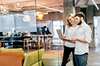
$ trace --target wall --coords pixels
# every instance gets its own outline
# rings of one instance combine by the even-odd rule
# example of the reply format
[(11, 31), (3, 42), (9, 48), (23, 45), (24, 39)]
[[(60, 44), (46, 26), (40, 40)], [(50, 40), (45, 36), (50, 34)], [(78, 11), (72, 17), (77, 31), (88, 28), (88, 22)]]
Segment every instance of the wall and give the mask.
[[(93, 5), (91, 5), (87, 7), (87, 13), (86, 11), (87, 15), (86, 18), (87, 16), (87, 23), (91, 26), (92, 30), (92, 37), (93, 41), (91, 42), (90, 47), (95, 47), (95, 41), (94, 43), (95, 38), (94, 40), (95, 33), (94, 35), (95, 31), (94, 33), (94, 25), (93, 20), (94, 22), (93, 17), (96, 16), (100, 16), (100, 10), (97, 11), (96, 7)], [(98, 5), (99, 7), (100, 9), (100, 5)]]

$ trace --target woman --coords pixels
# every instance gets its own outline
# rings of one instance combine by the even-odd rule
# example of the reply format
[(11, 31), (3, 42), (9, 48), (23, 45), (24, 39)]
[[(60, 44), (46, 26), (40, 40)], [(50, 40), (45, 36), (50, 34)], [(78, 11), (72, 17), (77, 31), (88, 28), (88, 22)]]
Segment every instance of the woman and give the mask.
[[(72, 38), (75, 34), (75, 30), (77, 29), (77, 25), (74, 20), (74, 16), (69, 16), (67, 20), (68, 23), (65, 23), (65, 32), (62, 36), (62, 40), (64, 41), (64, 49), (63, 58), (61, 66), (66, 66), (66, 65), (68, 61), (69, 56), (71, 53), (72, 51), (73, 56), (74, 54), (75, 43)], [(74, 56), (73, 57), (73, 62), (75, 66), (74, 60)]]

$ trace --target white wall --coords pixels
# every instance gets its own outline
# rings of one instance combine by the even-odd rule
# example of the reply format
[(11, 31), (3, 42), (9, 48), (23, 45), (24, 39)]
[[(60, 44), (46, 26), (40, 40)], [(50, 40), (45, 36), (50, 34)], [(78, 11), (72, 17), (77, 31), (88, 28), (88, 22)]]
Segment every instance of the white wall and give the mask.
[(95, 35), (95, 41), (96, 51), (98, 51), (100, 47), (100, 16), (95, 16), (94, 19), (94, 23)]

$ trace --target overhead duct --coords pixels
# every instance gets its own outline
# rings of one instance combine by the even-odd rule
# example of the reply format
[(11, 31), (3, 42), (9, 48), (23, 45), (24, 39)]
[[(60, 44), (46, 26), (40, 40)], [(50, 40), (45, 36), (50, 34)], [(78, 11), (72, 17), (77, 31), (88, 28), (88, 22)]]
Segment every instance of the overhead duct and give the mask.
[(75, 6), (78, 7), (87, 7), (89, 5), (94, 5), (97, 9), (98, 11), (99, 9), (99, 8), (97, 4), (98, 1), (96, 0), (75, 0)]
[(97, 9), (98, 11), (99, 9), (99, 8), (95, 1), (93, 0), (92, 1), (93, 3)]
[(75, 0), (75, 6), (78, 7), (87, 7), (88, 5), (88, 1), (90, 0)]

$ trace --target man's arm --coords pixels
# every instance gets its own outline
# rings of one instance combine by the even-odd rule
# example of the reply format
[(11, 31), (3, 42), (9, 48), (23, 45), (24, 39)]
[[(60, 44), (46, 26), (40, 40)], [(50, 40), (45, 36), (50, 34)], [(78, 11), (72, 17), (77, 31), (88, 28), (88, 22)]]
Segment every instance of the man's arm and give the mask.
[(61, 40), (66, 41), (71, 43), (75, 43), (75, 41), (68, 38), (64, 36), (63, 36)]
[(79, 37), (74, 38), (73, 41), (75, 38), (75, 41), (78, 41), (84, 43), (90, 43), (91, 41), (91, 36), (92, 32), (90, 27), (88, 26), (84, 31), (84, 35)]
[(90, 43), (84, 39), (77, 39), (75, 40), (83, 43)]

